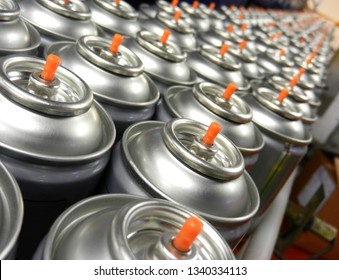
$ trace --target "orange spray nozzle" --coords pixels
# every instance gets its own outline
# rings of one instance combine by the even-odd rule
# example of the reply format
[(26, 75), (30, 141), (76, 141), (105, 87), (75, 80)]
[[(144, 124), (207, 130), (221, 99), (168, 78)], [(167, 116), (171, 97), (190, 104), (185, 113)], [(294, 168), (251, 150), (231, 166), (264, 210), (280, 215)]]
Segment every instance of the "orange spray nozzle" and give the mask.
[(119, 48), (122, 43), (124, 38), (123, 36), (119, 34), (115, 34), (112, 40), (111, 44), (109, 48), (109, 51), (114, 54), (118, 53)]
[(176, 11), (173, 18), (174, 18), (175, 22), (178, 22), (181, 17), (181, 12), (180, 11)]
[(244, 23), (241, 27), (241, 31), (244, 32), (246, 31), (247, 27), (246, 23), (245, 25)]
[(289, 84), (292, 89), (296, 84), (297, 84), (299, 80), (299, 76), (298, 75), (294, 77), (293, 77), (290, 82)]
[(299, 79), (300, 79), (305, 72), (305, 69), (304, 68), (300, 68), (298, 74), (297, 75)]
[(215, 4), (214, 2), (211, 2), (209, 6), (209, 8), (212, 12), (214, 10), (216, 5)]
[(232, 24), (228, 26), (227, 31), (228, 33), (232, 33), (232, 32), (234, 28), (234, 26)]
[(285, 55), (285, 50), (284, 49), (280, 49), (279, 54), (280, 57)]
[(199, 1), (194, 1), (192, 4), (193, 9), (197, 9), (199, 6)]
[(64, 0), (64, 3), (67, 4), (72, 1), (70, 0)]
[(285, 88), (281, 90), (278, 97), (277, 96), (277, 100), (280, 102), (283, 102), (286, 97), (287, 97), (289, 92), (287, 92), (289, 91)]
[(271, 36), (270, 34), (269, 40), (271, 41), (275, 40), (276, 36), (277, 35), (273, 34)]
[(214, 122), (212, 122), (209, 127), (202, 139), (202, 142), (208, 145), (213, 145), (215, 139), (220, 131), (221, 131), (222, 127), (218, 123)]
[(223, 97), (226, 101), (230, 100), (231, 96), (233, 95), (237, 88), (235, 84), (231, 83), (229, 83), (224, 92)]
[(179, 0), (172, 0), (171, 5), (172, 7), (176, 7), (178, 4)]
[(189, 217), (181, 228), (179, 232), (175, 237), (172, 242), (173, 246), (179, 251), (184, 252), (188, 252), (190, 249), (193, 243), (202, 230), (203, 226), (202, 222), (198, 218), (194, 217)]
[(229, 9), (232, 11), (236, 10), (235, 9), (235, 6), (233, 5), (231, 5)]
[(220, 49), (219, 52), (220, 55), (222, 56), (226, 55), (225, 54), (228, 50), (229, 46), (227, 44), (223, 44)]
[(242, 14), (239, 15), (239, 20), (242, 21), (244, 20), (245, 16)]
[(168, 39), (171, 33), (169, 29), (165, 29), (162, 36), (161, 35), (160, 41), (162, 45), (166, 45)]
[(242, 41), (239, 45), (239, 50), (241, 51), (246, 47), (247, 43), (246, 41)]
[(44, 68), (40, 75), (42, 79), (46, 80), (47, 81), (53, 81), (55, 77), (55, 74), (59, 65), (61, 61), (60, 57), (56, 55), (52, 54), (51, 54), (47, 56), (46, 62)]

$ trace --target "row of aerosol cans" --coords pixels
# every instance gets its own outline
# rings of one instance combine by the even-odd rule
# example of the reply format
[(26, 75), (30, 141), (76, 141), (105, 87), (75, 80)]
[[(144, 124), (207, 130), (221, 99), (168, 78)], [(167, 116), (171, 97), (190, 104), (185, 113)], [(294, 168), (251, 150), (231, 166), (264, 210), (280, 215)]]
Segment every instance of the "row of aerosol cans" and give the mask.
[(125, 1), (101, 0), (86, 1), (72, 0), (0, 0), (0, 258), (29, 258), (44, 259), (235, 259), (233, 252), (243, 237), (250, 234), (260, 222), (269, 206), (304, 155), (311, 140), (310, 125), (316, 121), (321, 94), (324, 89), (331, 49), (330, 44), (333, 34), (333, 25), (312, 13), (268, 10), (256, 8), (206, 6), (198, 2), (156, 1), (153, 5), (141, 3), (138, 11)]

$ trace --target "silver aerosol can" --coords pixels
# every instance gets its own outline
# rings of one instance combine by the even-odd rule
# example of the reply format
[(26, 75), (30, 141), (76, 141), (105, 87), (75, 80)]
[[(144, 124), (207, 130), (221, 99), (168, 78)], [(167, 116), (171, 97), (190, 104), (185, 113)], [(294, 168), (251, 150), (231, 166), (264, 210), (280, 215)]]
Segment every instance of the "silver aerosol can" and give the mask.
[(156, 121), (147, 121), (130, 126), (125, 132), (122, 139), (113, 151), (111, 164), (107, 170), (103, 185), (107, 193), (127, 193), (149, 197), (161, 198), (172, 201), (190, 208), (197, 212), (215, 226), (232, 247), (236, 245), (249, 228), (252, 218), (258, 210), (260, 201), (257, 188), (248, 174), (244, 169), (244, 161), (240, 152), (229, 139), (218, 133), (221, 129), (220, 125), (214, 122), (210, 127), (192, 120), (184, 119), (175, 119), (167, 123)]
[(19, 246), (27, 246), (32, 249), (36, 246), (35, 242), (43, 237), (54, 220), (67, 206), (83, 198), (93, 194), (110, 157), (110, 151), (115, 139), (115, 127), (110, 117), (99, 104), (94, 101), (90, 88), (77, 76), (63, 67), (58, 67), (61, 58), (51, 54), (46, 61), (29, 56), (7, 56), (0, 59), (0, 129), (7, 132), (0, 135), (0, 144), (1, 148), (0, 159), (18, 181), (25, 203), (25, 216)]
[(35, 0), (25, 1), (21, 0), (19, 4), (21, 11), (22, 18), (26, 21), (34, 26), (39, 32), (41, 36), (41, 44), (39, 50), (39, 55), (43, 57), (43, 52), (44, 48), (53, 42), (61, 40), (65, 40), (74, 41), (83, 36), (88, 35), (104, 35), (103, 31), (91, 21), (91, 12), (89, 8), (85, 3), (78, 0), (64, 1), (66, 0)]
[(128, 2), (119, 0), (114, 0), (110, 1), (106, 0), (94, 0), (92, 1), (88, 1), (88, 5), (92, 13), (92, 20), (99, 26), (103, 29), (106, 35), (110, 38), (117, 33), (124, 35), (124, 36), (135, 37), (137, 32), (141, 30), (140, 24), (138, 20), (138, 13)]
[(0, 260), (9, 259), (14, 259), (18, 240), (22, 225), (24, 210), (21, 192), (17, 183), (13, 176), (9, 172), (0, 161), (0, 199), (1, 203), (0, 236)]
[(117, 132), (117, 139), (120, 139), (125, 129), (130, 125), (136, 122), (151, 119), (154, 115), (156, 104), (160, 96), (158, 89), (152, 80), (145, 74), (144, 65), (140, 59), (130, 50), (121, 44), (123, 41), (123, 36), (116, 34), (111, 41), (95, 36), (85, 36), (79, 39), (76, 43), (68, 42), (56, 42), (49, 47), (47, 53), (52, 53), (57, 54), (61, 58), (63, 66), (72, 71), (82, 78), (90, 86), (95, 98), (104, 108), (108, 112), (115, 124)]
[(212, 46), (206, 45), (202, 45), (199, 51), (190, 52), (188, 55), (187, 61), (189, 65), (197, 74), (199, 78), (198, 81), (207, 81), (218, 84), (225, 87), (230, 83), (234, 83), (237, 87), (238, 91), (244, 94), (248, 93), (250, 87), (250, 83), (244, 76), (241, 71), (241, 64), (233, 56), (228, 53), (228, 45), (224, 44), (219, 50)]
[(207, 125), (215, 121), (223, 127), (221, 133), (230, 139), (237, 147), (243, 155), (246, 169), (249, 170), (255, 163), (264, 145), (263, 138), (260, 131), (252, 121), (252, 110), (248, 104), (236, 94), (236, 86), (231, 83), (225, 88), (215, 84), (207, 82), (196, 83), (193, 88), (190, 87), (176, 86), (170, 88), (164, 93), (163, 97), (159, 102), (157, 106), (156, 119), (163, 121), (169, 121), (173, 118), (184, 118), (197, 120)]
[(168, 29), (164, 29), (161, 36), (157, 35), (144, 30), (138, 33), (135, 40), (126, 40), (125, 46), (135, 53), (140, 58), (144, 65), (145, 71), (152, 79), (156, 84), (160, 92), (163, 93), (169, 87), (174, 85), (193, 86), (197, 79), (195, 72), (190, 68), (187, 62), (187, 53), (182, 50), (179, 46), (171, 41), (172, 32)]
[(0, 32), (1, 36), (0, 45), (0, 57), (10, 54), (30, 54), (34, 55), (37, 54), (37, 51), (40, 44), (40, 35), (36, 29), (30, 24), (23, 21), (20, 17), (20, 10), (19, 6), (15, 1), (11, 0), (0, 0)]
[(234, 260), (235, 258), (229, 246), (214, 228), (205, 220), (192, 211), (175, 203), (164, 200), (121, 194), (111, 194), (91, 197), (80, 202), (67, 209), (56, 221), (50, 230), (45, 240), (35, 254), (35, 258), (50, 260), (187, 260)]
[(294, 102), (286, 98), (289, 90), (285, 89), (280, 92), (264, 86), (259, 86), (253, 90), (253, 94), (249, 94), (244, 97), (251, 107), (253, 112), (253, 122), (258, 126), (262, 133), (264, 138), (265, 144), (261, 151), (260, 156), (257, 162), (249, 172), (258, 187), (261, 202), (256, 221), (259, 221), (265, 211), (274, 199), (300, 161), (307, 151), (307, 147), (312, 139), (310, 132), (304, 125), (301, 120), (302, 114), (300, 110), (295, 106)]

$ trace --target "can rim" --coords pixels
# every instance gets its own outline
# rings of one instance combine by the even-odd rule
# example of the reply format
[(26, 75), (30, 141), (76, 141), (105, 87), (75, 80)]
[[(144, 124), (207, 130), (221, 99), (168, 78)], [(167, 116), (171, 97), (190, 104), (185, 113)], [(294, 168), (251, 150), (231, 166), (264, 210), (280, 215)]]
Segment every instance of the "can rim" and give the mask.
[[(310, 89), (310, 90), (314, 89), (315, 86), (313, 82), (311, 82), (309, 78), (307, 73), (304, 73), (300, 79), (298, 83), (298, 85), (304, 89)], [(296, 74), (298, 74), (299, 69), (295, 67), (282, 67), (282, 74), (285, 78), (289, 79), (293, 78)]]
[(180, 33), (187, 34), (194, 34), (195, 32), (193, 28), (191, 28), (187, 22), (183, 20), (179, 20), (176, 22), (171, 16), (164, 12), (158, 12), (156, 15), (156, 19), (169, 28), (174, 30)]
[(2, 2), (0, 6), (0, 21), (10, 21), (19, 17), (20, 13), (20, 7), (19, 7), (18, 3), (12, 0), (3, 0), (0, 2)]
[(121, 17), (132, 20), (137, 18), (138, 16), (138, 12), (128, 3), (124, 1), (120, 1), (119, 5), (115, 4), (112, 0), (111, 2), (100, 0), (94, 0), (95, 3), (100, 7), (109, 12)]
[[(10, 173), (0, 160), (0, 176), (1, 180), (0, 185), (0, 201), (3, 201), (2, 206), (4, 207), (8, 206), (9, 215), (14, 214), (10, 212), (14, 212), (17, 211), (13, 220), (14, 224), (13, 226), (14, 230), (8, 235), (9, 241), (5, 242), (5, 246), (0, 251), (0, 259), (6, 259), (10, 254), (15, 247), (18, 238), (21, 230), (23, 219), (24, 213), (24, 209), (22, 195), (19, 187), (14, 177)], [(5, 203), (9, 195), (12, 200)], [(3, 220), (2, 222), (2, 228), (4, 225)]]
[[(84, 3), (78, 0), (73, 0), (69, 3), (65, 4), (64, 3), (63, 1), (53, 0), (36, 0), (38, 3), (52, 11), (61, 15), (64, 16), (74, 19), (81, 20), (89, 20), (91, 17), (91, 12), (88, 6)], [(68, 7), (65, 5), (71, 5), (73, 6)]]

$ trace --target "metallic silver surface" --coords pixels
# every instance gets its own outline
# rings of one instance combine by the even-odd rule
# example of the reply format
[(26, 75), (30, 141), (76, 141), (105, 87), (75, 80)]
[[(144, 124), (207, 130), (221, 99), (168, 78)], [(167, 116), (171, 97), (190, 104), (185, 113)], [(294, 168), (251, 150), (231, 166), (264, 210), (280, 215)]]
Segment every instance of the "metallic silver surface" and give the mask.
[[(249, 227), (251, 219), (255, 214), (259, 206), (259, 200), (257, 189), (246, 171), (237, 178), (226, 180), (215, 179), (191, 168), (171, 152), (164, 140), (163, 135), (166, 123), (150, 121), (136, 124), (126, 130), (120, 144), (115, 147), (111, 164), (103, 185), (107, 192), (114, 193), (127, 193), (161, 198), (182, 204), (196, 211), (214, 225), (225, 239), (233, 245), (237, 243)], [(194, 136), (202, 137), (201, 133), (191, 133), (190, 140), (181, 139), (182, 145), (187, 147)], [(173, 123), (183, 123), (188, 121), (177, 119)], [(218, 135), (217, 137), (224, 138), (224, 136)], [(202, 155), (201, 160), (205, 161)]]
[(273, 50), (269, 51), (265, 52), (264, 52), (259, 55), (257, 62), (261, 67), (265, 69), (265, 71), (269, 73), (270, 74), (279, 74), (281, 70), (282, 67), (290, 67), (294, 66), (294, 62), (291, 60), (285, 55), (280, 56), (278, 50)]
[(104, 29), (106, 33), (112, 36), (117, 33), (131, 37), (135, 37), (136, 33), (141, 30), (138, 18), (138, 14), (135, 10), (131, 5), (124, 1), (120, 1), (119, 5), (111, 1), (97, 0), (87, 2), (91, 10), (92, 14), (92, 20), (98, 25)]
[(248, 81), (244, 78), (240, 70), (241, 64), (235, 61), (231, 56), (226, 53), (223, 57), (219, 54), (218, 50), (211, 46), (204, 45), (206, 46), (202, 46), (201, 50), (188, 53), (188, 57), (187, 61), (190, 67), (203, 79), (226, 87), (230, 82), (234, 83), (239, 91), (245, 92), (250, 89), (250, 85)]
[(203, 229), (188, 252), (184, 253), (179, 251), (174, 248), (171, 241), (187, 218), (197, 215), (189, 210), (174, 203), (156, 199), (147, 199), (140, 197), (120, 194), (91, 197), (76, 204), (63, 213), (54, 224), (47, 237), (43, 253), (43, 259), (77, 259), (100, 260), (104, 259), (127, 260), (135, 259), (144, 260), (204, 260), (235, 259), (231, 250), (222, 238), (208, 222), (199, 217), (203, 224)]
[(183, 49), (183, 50), (188, 51), (196, 50), (198, 48), (198, 44), (196, 36), (194, 31), (188, 24), (185, 19), (180, 19), (177, 21), (174, 20), (172, 16), (160, 11), (154, 19), (149, 19), (141, 21), (141, 28), (156, 34), (161, 37), (165, 29), (170, 29), (171, 33), (169, 40), (175, 43)]
[(249, 169), (255, 162), (264, 144), (263, 139), (259, 130), (251, 121), (252, 117), (252, 112), (249, 106), (240, 98), (236, 96), (237, 92), (233, 95), (229, 101), (225, 101), (222, 97), (224, 89), (217, 85), (206, 82), (194, 84), (193, 90), (188, 87), (176, 86), (169, 88), (164, 94), (162, 99), (157, 106), (156, 119), (164, 121), (169, 121), (173, 118), (185, 118), (198, 120), (208, 126), (213, 121), (218, 122), (222, 127), (222, 134), (229, 138), (238, 148), (244, 157), (246, 169)]
[[(132, 39), (125, 41), (124, 45), (134, 52), (142, 61), (145, 67), (145, 72), (156, 82), (157, 86), (160, 84), (160, 86), (166, 88), (173, 85), (185, 85), (189, 86), (195, 84), (197, 77), (194, 71), (188, 66), (186, 59), (182, 60), (182, 53), (175, 54), (169, 53), (166, 56), (170, 57), (172, 59), (165, 59), (164, 57), (165, 55), (160, 55), (158, 51), (154, 53), (148, 49), (142, 46), (138, 41), (147, 39), (148, 37), (148, 36), (139, 39), (137, 41)], [(161, 52), (174, 51), (178, 47), (174, 47), (164, 48)], [(143, 31), (136, 35), (138, 37), (142, 34), (150, 34)], [(156, 39), (151, 35), (152, 41)], [(163, 92), (159, 86), (160, 93), (164, 93)], [(161, 40), (159, 35), (157, 40)], [(172, 61), (174, 60), (181, 60), (179, 61)]]
[[(21, 10), (21, 14), (24, 20), (28, 22), (38, 29), (40, 33), (42, 38), (46, 36), (48, 38), (54, 40), (69, 40), (74, 41), (79, 38), (86, 35), (99, 35), (100, 32), (96, 25), (89, 19), (76, 19), (73, 17), (65, 16), (58, 13), (51, 9), (47, 8), (39, 3), (37, 0), (33, 0), (31, 1), (20, 1), (19, 4)], [(69, 10), (69, 13), (77, 13), (72, 10)], [(80, 1), (76, 1), (82, 6), (86, 4), (80, 3)], [(51, 0), (43, 0), (45, 1), (52, 2)], [(59, 3), (64, 2), (62, 1), (58, 1)]]
[[(135, 54), (123, 45), (120, 46), (118, 54), (114, 55), (108, 51), (110, 41), (97, 37), (91, 36), (87, 36), (79, 39), (78, 43), (66, 42), (60, 42), (52, 44), (48, 49), (46, 53), (54, 53), (60, 56), (62, 61), (62, 65), (74, 72), (87, 82), (93, 92), (95, 99), (99, 101), (112, 118), (114, 120), (119, 138), (127, 127), (131, 124), (140, 121), (149, 119), (153, 116), (156, 104), (160, 96), (160, 94), (154, 83), (145, 73), (143, 64)], [(84, 57), (83, 50), (87, 52)]]
[(35, 54), (40, 44), (40, 36), (37, 30), (31, 25), (25, 22), (19, 17), (20, 11), (19, 7), (17, 3), (11, 0), (0, 0), (0, 32), (1, 36), (0, 45), (0, 57), (10, 54)]
[(193, 28), (198, 32), (204, 32), (209, 30), (210, 26), (210, 21), (208, 16), (204, 13), (203, 13), (201, 9), (197, 8), (193, 8), (191, 4), (189, 4), (186, 2), (180, 2), (179, 5), (180, 8), (190, 16), (187, 19), (187, 21), (190, 25)]
[(91, 13), (89, 7), (82, 2), (78, 0), (74, 0), (67, 2), (65, 2), (61, 0), (35, 0), (37, 1), (42, 5), (52, 11), (64, 16), (80, 20), (89, 20), (91, 17)]
[(15, 249), (18, 237), (21, 229), (23, 218), (24, 213), (22, 197), (18, 184), (14, 178), (0, 161), (0, 229), (0, 258), (1, 260), (14, 258), (15, 253)]

